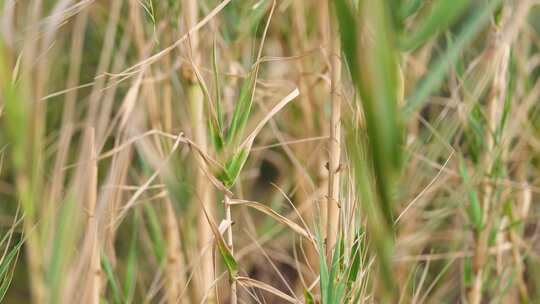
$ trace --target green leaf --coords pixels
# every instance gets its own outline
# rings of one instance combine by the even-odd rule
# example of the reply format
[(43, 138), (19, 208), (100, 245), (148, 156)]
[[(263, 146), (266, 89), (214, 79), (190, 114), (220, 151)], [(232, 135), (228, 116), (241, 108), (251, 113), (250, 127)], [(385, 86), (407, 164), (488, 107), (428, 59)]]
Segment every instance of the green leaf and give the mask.
[(234, 280), (238, 273), (238, 266), (237, 262), (231, 253), (231, 252), (224, 242), (218, 242), (218, 248), (221, 256), (226, 267), (228, 271), (230, 280)]
[(238, 273), (238, 265), (230, 249), (225, 242), (217, 226), (212, 218), (208, 214), (203, 205), (202, 210), (208, 222), (213, 234), (217, 244), (218, 250), (228, 271), (229, 277), (231, 281), (235, 279)]
[(467, 188), (468, 195), (469, 199), (469, 205), (467, 211), (468, 216), (470, 221), (475, 229), (477, 234), (483, 227), (483, 213), (478, 197), (476, 190), (470, 185), (470, 179), (465, 166), (463, 160), (460, 160), (459, 168), (460, 174)]
[(116, 279), (109, 259), (107, 255), (103, 254), (101, 259), (101, 263), (105, 273), (107, 277), (107, 280), (112, 292), (113, 298), (115, 304), (119, 304), (122, 303), (122, 296)]
[(485, 133), (484, 126), (486, 123), (485, 117), (482, 111), (480, 104), (476, 103), (471, 111), (467, 117), (467, 125), (464, 131), (464, 137), (467, 143), (468, 151), (472, 160), (477, 164), (480, 160), (481, 154), (486, 144), (485, 141)]
[(50, 289), (49, 298), (49, 303), (57, 303), (60, 296), (61, 288), (61, 284), (64, 280), (62, 275), (65, 262), (69, 257), (70, 250), (68, 250), (75, 240), (74, 230), (69, 228), (75, 224), (74, 222), (76, 218), (75, 213), (75, 207), (76, 205), (73, 200), (67, 199), (61, 206), (58, 218), (59, 219), (54, 228), (54, 232), (52, 252), (47, 269), (46, 278), (49, 284), (48, 287)]
[(318, 246), (319, 254), (320, 281), (320, 285), (321, 293), (322, 303), (328, 303), (328, 295), (331, 291), (330, 292), (331, 287), (329, 277), (328, 266), (326, 260), (325, 253), (324, 255), (325, 249), (324, 242), (322, 238), (320, 230), (317, 230), (316, 238), (316, 242)]
[(472, 264), (472, 260), (470, 257), (466, 257), (464, 260), (463, 267), (463, 281), (465, 286), (471, 286), (472, 282), (473, 274)]
[(310, 291), (304, 288), (304, 294), (305, 304), (315, 304), (315, 301), (313, 296), (310, 292)]
[(135, 289), (136, 280), (137, 274), (137, 251), (138, 225), (139, 221), (137, 212), (135, 213), (133, 218), (131, 238), (130, 242), (125, 276), (124, 293), (124, 298), (129, 300), (126, 301), (131, 303)]
[(216, 151), (220, 152), (219, 151), (223, 150), (224, 144), (223, 139), (220, 133), (219, 134), (219, 130), (214, 123), (213, 123), (211, 119), (209, 122), (210, 126), (209, 125), (210, 136), (213, 145)]
[(356, 11), (348, 6), (345, 0), (336, 0), (334, 4), (340, 31), (340, 37), (343, 53), (353, 81), (358, 82), (357, 56), (356, 58), (357, 48), (356, 42), (357, 36), (357, 25), (354, 13)]
[(348, 279), (348, 284), (350, 285), (356, 281), (358, 273), (360, 268), (361, 262), (361, 255), (362, 253), (360, 249), (360, 244), (361, 240), (358, 234), (357, 234), (355, 238), (355, 240), (352, 247), (350, 260), (351, 262), (349, 270)]
[(230, 126), (226, 135), (226, 143), (229, 144), (235, 140), (242, 135), (243, 130), (246, 124), (250, 114), (252, 105), (252, 91), (254, 88), (255, 80), (255, 76), (253, 72), (244, 82), (241, 89), (238, 101), (235, 106)]
[(20, 250), (24, 242), (24, 239), (21, 239), (4, 257), (0, 257), (1, 262), (0, 267), (0, 302), (2, 301), (6, 294), (8, 290), (12, 280), (13, 270), (17, 262)]
[(362, 211), (365, 215), (367, 222), (367, 229), (366, 233), (370, 236), (370, 245), (376, 256), (379, 263), (380, 274), (387, 292), (383, 296), (390, 296), (394, 294), (395, 286), (393, 275), (392, 263), (393, 247), (393, 224), (389, 225), (385, 219), (384, 221), (383, 211), (378, 201), (370, 172), (366, 153), (362, 150), (365, 145), (364, 135), (361, 130), (351, 123), (350, 118), (344, 123), (347, 131), (347, 152), (350, 157), (350, 163), (354, 179), (354, 184), (357, 190), (356, 192), (358, 196), (357, 200), (361, 202)]
[(218, 175), (218, 179), (223, 182), (225, 186), (230, 187), (234, 184), (240, 173), (249, 155), (249, 151), (244, 148), (239, 151), (235, 154), (233, 156), (226, 164), (224, 170)]
[(410, 16), (417, 12), (421, 7), (424, 2), (423, 0), (410, 0), (405, 2), (405, 4), (401, 6), (401, 19), (405, 19)]
[(144, 204), (144, 212), (148, 220), (147, 222), (149, 227), (150, 237), (152, 241), (152, 248), (157, 259), (161, 263), (165, 255), (165, 249), (163, 237), (163, 232), (160, 225), (160, 221), (155, 211), (153, 206), (150, 204)]
[(337, 244), (334, 248), (332, 256), (332, 260), (330, 265), (330, 269), (328, 280), (329, 278), (329, 287), (326, 293), (325, 297), (326, 301), (323, 303), (335, 303), (335, 295), (336, 297), (335, 290), (335, 285), (337, 281), (337, 276), (339, 272), (339, 262), (341, 258), (341, 246), (338, 244), (342, 241), (340, 239), (335, 243)]
[[(398, 111), (398, 98), (400, 94), (400, 88), (398, 76), (399, 70), (397, 59), (397, 51), (394, 39), (394, 25), (391, 19), (391, 13), (386, 1), (362, 1), (360, 17), (363, 23), (358, 27), (352, 11), (344, 0), (337, 0), (335, 4), (339, 22), (343, 52), (349, 65), (351, 76), (356, 85), (362, 103), (367, 129), (371, 160), (374, 170), (379, 201), (385, 219), (389, 225), (393, 224), (391, 199), (394, 178), (397, 174), (401, 165), (402, 155), (401, 143), (402, 139), (402, 131), (400, 115)], [(368, 31), (374, 31), (371, 39), (359, 39), (356, 27)]]
[(470, 0), (440, 0), (435, 2), (429, 15), (423, 20), (419, 26), (415, 28), (413, 32), (405, 36), (402, 40), (402, 48), (406, 51), (411, 51), (417, 48), (437, 33), (444, 30), (454, 22), (470, 4)]
[[(25, 128), (28, 124), (28, 113), (29, 111), (27, 103), (24, 97), (24, 87), (22, 81), (13, 82), (12, 76), (12, 72), (4, 52), (4, 46), (0, 38), (0, 98), (3, 102), (4, 107), (2, 114), (7, 137), (12, 146), (13, 152), (11, 154), (16, 168), (20, 169), (24, 167), (26, 161), (25, 157), (28, 143), (28, 137), (25, 133)], [(24, 211), (28, 214), (29, 210)]]
[(342, 272), (343, 256), (344, 245), (342, 236), (340, 237), (334, 249), (330, 274), (329, 278), (332, 285), (329, 291), (329, 299), (328, 303), (338, 304), (342, 303), (342, 299), (344, 292), (346, 286), (344, 281), (341, 277)]
[(215, 148), (218, 152), (222, 150), (224, 145), (223, 134), (223, 117), (221, 105), (221, 98), (219, 73), (219, 69), (217, 61), (217, 47), (215, 39), (214, 40), (212, 52), (212, 67), (214, 78), (215, 95), (216, 105), (215, 104), (217, 119), (209, 119), (211, 138)]

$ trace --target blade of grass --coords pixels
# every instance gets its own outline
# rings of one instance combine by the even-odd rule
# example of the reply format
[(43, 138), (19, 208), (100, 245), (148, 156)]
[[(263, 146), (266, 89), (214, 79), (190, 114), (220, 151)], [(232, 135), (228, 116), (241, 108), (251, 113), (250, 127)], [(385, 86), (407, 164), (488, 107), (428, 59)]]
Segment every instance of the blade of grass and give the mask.
[(293, 303), (298, 304), (302, 302), (284, 293), (277, 289), (272, 286), (260, 281), (251, 278), (239, 276), (237, 279), (238, 283), (248, 288), (256, 288), (267, 291), (268, 292), (290, 303)]
[(123, 291), (123, 298), (126, 299), (126, 303), (131, 303), (134, 298), (135, 286), (137, 279), (137, 261), (138, 251), (137, 247), (138, 231), (137, 226), (139, 222), (137, 211), (133, 216), (131, 236), (128, 249), (127, 264), (125, 272), (125, 279)]
[(218, 228), (213, 219), (210, 218), (203, 206), (201, 206), (204, 214), (205, 215), (214, 236), (219, 252), (228, 271), (229, 275), (229, 279), (232, 281), (236, 278), (238, 271), (238, 265), (234, 257), (230, 248), (226, 243)]
[(367, 221), (367, 231), (370, 247), (375, 250), (378, 261), (383, 284), (383, 289), (387, 292), (382, 296), (391, 298), (394, 294), (395, 290), (395, 285), (392, 266), (393, 244), (393, 234), (392, 227), (387, 224), (384, 218), (383, 211), (378, 204), (378, 200), (373, 182), (371, 177), (367, 158), (361, 147), (365, 146), (365, 140), (361, 140), (362, 136), (359, 131), (349, 123), (346, 125), (347, 129), (347, 148), (350, 159), (350, 164), (354, 178), (354, 184), (357, 190), (358, 199), (360, 202)]
[(148, 223), (150, 233), (153, 243), (152, 247), (155, 255), (160, 265), (163, 260), (165, 253), (163, 234), (159, 220), (153, 206), (149, 204), (144, 204), (144, 212), (148, 219), (147, 223)]
[(474, 187), (471, 185), (470, 178), (465, 165), (463, 159), (460, 159), (459, 170), (461, 176), (466, 186), (469, 199), (469, 205), (467, 209), (467, 213), (469, 217), (469, 219), (477, 234), (482, 230), (484, 226), (483, 213), (477, 193)]
[(107, 278), (108, 284), (111, 288), (113, 297), (113, 303), (118, 304), (124, 303), (122, 301), (122, 295), (119, 288), (117, 280), (115, 276), (114, 271), (107, 255), (103, 254), (101, 260), (103, 269)]
[(438, 58), (428, 69), (430, 72), (417, 86), (413, 91), (412, 95), (407, 98), (407, 103), (404, 109), (404, 117), (410, 117), (411, 113), (421, 108), (428, 100), (429, 95), (441, 85), (450, 67), (455, 63), (462, 51), (475, 37), (480, 31), (489, 21), (493, 13), (502, 0), (494, 0), (488, 2), (483, 8), (477, 9), (473, 13), (464, 24), (462, 29), (457, 36), (453, 44), (449, 46), (445, 53)]
[(418, 27), (415, 27), (413, 33), (409, 33), (404, 36), (401, 42), (403, 51), (413, 51), (424, 43), (438, 32), (443, 31), (455, 21), (470, 4), (470, 0), (439, 0), (432, 5), (432, 9), (428, 16), (423, 19)]
[(371, 39), (354, 37), (352, 41), (348, 41), (355, 32), (349, 28), (355, 27), (356, 22), (353, 15), (344, 0), (338, 0), (336, 4), (338, 17), (354, 23), (350, 24), (340, 23), (341, 37), (344, 53), (348, 61), (351, 74), (361, 98), (368, 133), (370, 152), (374, 170), (377, 190), (385, 219), (391, 226), (392, 220), (391, 194), (394, 177), (399, 169), (401, 161), (401, 129), (400, 116), (398, 112), (398, 97), (399, 93), (397, 73), (399, 69), (397, 63), (393, 29), (387, 6), (382, 2), (364, 2), (361, 9), (365, 18), (363, 26), (375, 30), (372, 41), (364, 42)]
[(241, 135), (249, 117), (256, 89), (258, 73), (264, 44), (268, 30), (274, 11), (276, 5), (276, 1), (273, 1), (262, 36), (254, 67), (249, 76), (244, 82), (240, 92), (239, 99), (235, 107), (230, 126), (226, 136), (226, 141), (228, 145), (235, 140)]
[(421, 7), (424, 2), (425, 1), (419, 0), (407, 0), (409, 1), (405, 1), (405, 4), (401, 6), (401, 17), (403, 20), (417, 12)]
[(288, 227), (297, 233), (309, 240), (313, 240), (311, 234), (305, 229), (300, 226), (289, 219), (281, 215), (267, 206), (263, 204), (257, 202), (244, 200), (232, 199), (229, 202), (230, 205), (248, 206), (271, 217), (275, 220), (279, 222)]
[(21, 248), (24, 242), (24, 239), (19, 240), (7, 254), (1, 258), (0, 263), (0, 302), (3, 300), (11, 284), (14, 272)]

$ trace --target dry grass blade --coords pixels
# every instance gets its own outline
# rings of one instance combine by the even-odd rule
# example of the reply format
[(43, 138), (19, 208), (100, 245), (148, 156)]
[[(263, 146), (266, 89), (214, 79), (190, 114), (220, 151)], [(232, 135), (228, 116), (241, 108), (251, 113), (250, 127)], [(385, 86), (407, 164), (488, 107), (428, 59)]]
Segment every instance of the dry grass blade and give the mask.
[(124, 128), (135, 106), (139, 90), (144, 72), (141, 71), (126, 95), (121, 109), (122, 115), (120, 126), (122, 128)]
[(244, 148), (250, 149), (252, 145), (255, 138), (270, 119), (291, 101), (299, 96), (299, 91), (297, 87), (286, 96), (267, 113), (263, 119), (259, 122), (255, 128), (247, 137), (241, 145), (236, 149), (240, 150)]
[(265, 205), (257, 202), (244, 200), (232, 199), (228, 202), (232, 205), (246, 206), (254, 209), (267, 215), (271, 217), (282, 224), (287, 226), (291, 229), (305, 238), (313, 242), (314, 244), (313, 236), (305, 229), (300, 226), (289, 219), (281, 215), (272, 209)]
[(268, 292), (290, 303), (299, 304), (303, 302), (290, 296), (280, 291), (272, 286), (260, 281), (246, 277), (239, 276), (236, 277), (236, 281), (243, 286), (247, 288), (257, 288)]

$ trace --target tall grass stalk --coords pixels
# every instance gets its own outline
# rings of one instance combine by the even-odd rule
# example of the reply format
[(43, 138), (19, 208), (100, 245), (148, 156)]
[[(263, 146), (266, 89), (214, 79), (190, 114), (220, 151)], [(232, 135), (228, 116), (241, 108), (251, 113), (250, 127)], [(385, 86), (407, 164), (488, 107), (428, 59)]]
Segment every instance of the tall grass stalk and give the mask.
[(98, 223), (96, 216), (97, 192), (97, 185), (98, 171), (96, 157), (95, 129), (90, 128), (86, 131), (89, 133), (88, 154), (89, 166), (88, 170), (87, 209), (88, 214), (87, 231), (87, 239), (90, 244), (90, 257), (89, 261), (90, 265), (90, 270), (89, 274), (90, 278), (88, 283), (89, 289), (89, 302), (93, 304), (99, 304), (101, 300), (102, 279), (101, 262), (101, 243), (99, 238)]
[[(192, 128), (194, 141), (201, 149), (201, 153), (208, 153), (208, 146), (207, 137), (208, 135), (205, 106), (205, 99), (199, 82), (195, 77), (194, 71), (188, 80), (188, 96), (191, 109)], [(200, 201), (195, 205), (202, 204), (209, 216), (215, 218), (215, 200), (213, 190), (202, 170), (196, 169), (196, 186), (194, 200)], [(199, 279), (201, 284), (199, 292), (201, 298), (208, 293), (207, 298), (208, 303), (213, 303), (215, 300), (214, 292), (211, 290), (214, 279), (214, 273), (213, 260), (211, 252), (202, 253), (201, 263), (202, 267)], [(212, 233), (208, 226), (207, 220), (202, 212), (200, 212), (198, 222), (198, 237), (199, 249), (202, 250), (212, 241)], [(190, 0), (184, 2), (186, 10), (185, 13), (186, 22), (185, 26), (189, 29), (193, 28), (198, 22), (199, 8), (198, 1)], [(188, 38), (188, 52), (195, 70), (200, 63), (201, 58), (199, 54), (199, 38), (198, 33), (191, 33)]]
[[(334, 25), (333, 18), (329, 18), (329, 26), (330, 38), (328, 50), (331, 73), (330, 105), (331, 103), (330, 136), (328, 142), (329, 149), (328, 176), (327, 212), (328, 216), (327, 221), (327, 257), (336, 243), (339, 232), (344, 230), (339, 227), (341, 221), (340, 210), (340, 173), (339, 173), (341, 161), (341, 106), (339, 88), (341, 77), (340, 44), (337, 36), (337, 32)], [(331, 10), (332, 6), (329, 2), (327, 10)]]

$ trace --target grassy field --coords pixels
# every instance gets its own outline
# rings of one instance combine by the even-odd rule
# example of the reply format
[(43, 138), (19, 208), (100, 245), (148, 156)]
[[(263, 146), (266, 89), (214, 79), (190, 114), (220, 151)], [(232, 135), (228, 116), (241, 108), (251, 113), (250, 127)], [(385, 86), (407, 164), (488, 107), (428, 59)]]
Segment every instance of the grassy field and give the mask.
[(540, 0), (0, 0), (0, 303), (307, 303), (540, 303)]

